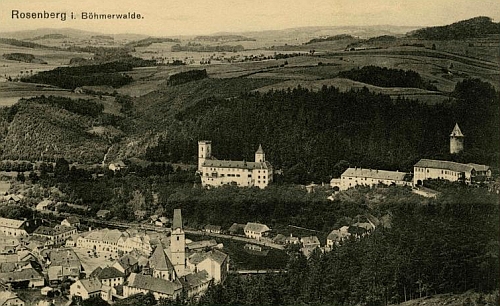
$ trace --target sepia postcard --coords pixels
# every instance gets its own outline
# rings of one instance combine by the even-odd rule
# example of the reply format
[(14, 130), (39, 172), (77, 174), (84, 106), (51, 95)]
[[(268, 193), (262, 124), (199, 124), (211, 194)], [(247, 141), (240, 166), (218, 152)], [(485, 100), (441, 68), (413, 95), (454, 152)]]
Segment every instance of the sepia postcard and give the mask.
[(487, 306), (499, 305), (500, 195), (500, 13), (498, 0), (267, 0), (147, 0), (1, 0), (0, 9), (0, 305), (146, 305), (206, 305)]

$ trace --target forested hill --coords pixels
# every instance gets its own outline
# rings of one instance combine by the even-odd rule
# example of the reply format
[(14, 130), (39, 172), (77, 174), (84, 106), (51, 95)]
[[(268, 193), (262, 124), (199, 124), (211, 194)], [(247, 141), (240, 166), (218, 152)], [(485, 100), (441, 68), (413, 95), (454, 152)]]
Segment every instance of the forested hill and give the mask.
[(252, 160), (258, 144), (262, 143), (268, 158), (276, 168), (286, 169), (287, 177), (295, 182), (326, 181), (334, 173), (335, 165), (344, 159), (352, 165), (373, 168), (409, 171), (419, 158), (437, 158), (448, 159), (449, 134), (457, 121), (466, 136), (466, 152), (453, 158), (457, 160), (497, 165), (500, 146), (498, 137), (500, 122), (499, 95), (490, 84), (472, 79), (458, 83), (450, 101), (442, 104), (430, 105), (404, 99), (391, 100), (389, 96), (371, 93), (367, 90), (342, 92), (334, 88), (324, 88), (316, 93), (301, 88), (285, 91), (276, 91), (265, 94), (252, 93), (229, 99), (206, 99), (176, 113), (174, 121), (168, 129), (168, 136), (160, 139), (158, 145), (148, 148), (146, 158), (157, 161), (180, 162), (196, 162), (197, 139), (212, 139), (214, 155), (220, 159)]
[(474, 18), (443, 26), (423, 28), (409, 33), (410, 36), (422, 39), (437, 40), (448, 40), (470, 38), (478, 38), (493, 34), (500, 34), (500, 23), (494, 23), (490, 17), (476, 17)]

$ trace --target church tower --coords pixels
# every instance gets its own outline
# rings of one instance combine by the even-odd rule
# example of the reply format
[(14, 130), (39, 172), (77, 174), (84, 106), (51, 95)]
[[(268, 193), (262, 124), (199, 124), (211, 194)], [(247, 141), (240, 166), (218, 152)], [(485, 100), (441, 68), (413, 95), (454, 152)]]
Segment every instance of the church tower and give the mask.
[(211, 157), (211, 141), (204, 140), (202, 141), (198, 141), (198, 170), (201, 174), (202, 170), (202, 166), (206, 159), (212, 158)]
[(255, 153), (255, 162), (265, 162), (265, 154), (263, 150), (261, 145), (259, 145), (259, 147), (257, 151)]
[(185, 267), (186, 263), (185, 246), (186, 246), (185, 239), (185, 234), (182, 227), (182, 222), (181, 209), (174, 209), (174, 215), (173, 219), (172, 226), (170, 249), (171, 255), (171, 262), (178, 277), (185, 275)]
[(457, 122), (450, 136), (450, 153), (453, 154), (457, 154), (463, 151), (464, 147), (464, 136), (461, 131), (458, 125), (458, 123)]

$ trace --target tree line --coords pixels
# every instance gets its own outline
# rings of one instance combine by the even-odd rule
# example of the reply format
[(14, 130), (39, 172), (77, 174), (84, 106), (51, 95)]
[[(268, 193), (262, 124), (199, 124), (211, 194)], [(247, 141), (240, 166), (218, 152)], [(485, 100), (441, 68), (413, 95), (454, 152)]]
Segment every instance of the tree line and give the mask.
[[(499, 93), (489, 84), (476, 79), (467, 79), (458, 83), (449, 100), (435, 105), (430, 105), (404, 98), (391, 99), (388, 95), (371, 93), (366, 89), (341, 92), (335, 88), (326, 86), (316, 93), (300, 87), (293, 89), (264, 93), (248, 93), (232, 99), (207, 98), (175, 114), (176, 121), (169, 130), (169, 137), (160, 138), (158, 145), (147, 149), (146, 157), (157, 161), (197, 163), (197, 142), (192, 139), (211, 139), (213, 155), (219, 159), (252, 161), (259, 143), (263, 146), (267, 158), (276, 169), (283, 169), (285, 181), (297, 183), (329, 181), (339, 162), (344, 161), (353, 166), (391, 170), (410, 171), (420, 158), (431, 158), (480, 163), (498, 167), (500, 143), (498, 137), (500, 124)], [(453, 156), (449, 154), (449, 135), (457, 122), (466, 136), (464, 153)]]

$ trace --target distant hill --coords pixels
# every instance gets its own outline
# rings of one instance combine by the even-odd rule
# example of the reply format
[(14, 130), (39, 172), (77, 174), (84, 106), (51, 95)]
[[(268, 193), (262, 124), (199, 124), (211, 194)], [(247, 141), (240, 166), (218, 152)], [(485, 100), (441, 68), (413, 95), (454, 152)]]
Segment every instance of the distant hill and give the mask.
[(350, 39), (354, 39), (356, 38), (351, 35), (345, 34), (341, 34), (339, 35), (329, 36), (311, 39), (311, 40), (305, 43), (306, 44), (310, 44), (323, 42), (330, 41), (336, 41)]
[(256, 41), (256, 39), (240, 35), (211, 35), (207, 36), (197, 36), (193, 39), (199, 41), (218, 42), (228, 42), (249, 41)]
[(32, 42), (19, 40), (18, 39), (8, 38), (0, 38), (0, 43), (14, 46), (21, 47), (36, 49), (43, 49), (60, 50), (60, 48), (52, 47)]
[(28, 39), (33, 41), (36, 40), (53, 39), (61, 39), (68, 38), (68, 36), (59, 33), (55, 33), (53, 34), (48, 34), (40, 36), (38, 36), (30, 39)]
[[(0, 33), (0, 37), (13, 38), (22, 40), (31, 39), (44, 36), (57, 34), (66, 36), (69, 38), (89, 38), (93, 36), (103, 35), (103, 33), (87, 31), (69, 28), (39, 28), (41, 29), (19, 31), (7, 32)], [(115, 39), (140, 40), (148, 37), (148, 35), (136, 34), (130, 33), (132, 34), (109, 34)]]
[(447, 40), (482, 37), (493, 34), (500, 34), (500, 23), (494, 23), (491, 18), (482, 16), (481, 16), (443, 26), (431, 27), (421, 29), (408, 33), (408, 36), (421, 39), (436, 40)]
[(126, 44), (126, 47), (145, 47), (149, 46), (154, 43), (160, 43), (169, 42), (180, 43), (180, 39), (164, 38), (153, 37), (150, 37), (136, 41), (132, 41), (132, 42)]

